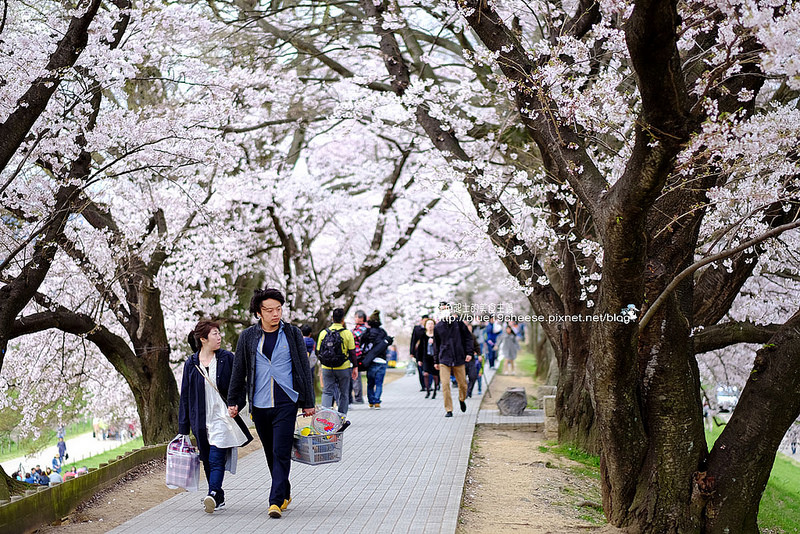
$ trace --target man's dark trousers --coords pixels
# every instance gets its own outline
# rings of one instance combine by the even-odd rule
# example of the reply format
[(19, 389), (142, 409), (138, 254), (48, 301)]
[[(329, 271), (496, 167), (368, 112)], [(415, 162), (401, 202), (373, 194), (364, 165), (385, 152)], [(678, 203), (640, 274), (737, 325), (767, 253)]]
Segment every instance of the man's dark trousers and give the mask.
[(291, 400), (277, 383), (274, 388), (275, 408), (252, 408), (252, 414), (254, 423), (265, 453), (272, 480), (272, 484), (268, 504), (281, 506), (284, 500), (291, 498), (289, 478), (291, 462), (291, 452), (297, 412), (297, 404)]

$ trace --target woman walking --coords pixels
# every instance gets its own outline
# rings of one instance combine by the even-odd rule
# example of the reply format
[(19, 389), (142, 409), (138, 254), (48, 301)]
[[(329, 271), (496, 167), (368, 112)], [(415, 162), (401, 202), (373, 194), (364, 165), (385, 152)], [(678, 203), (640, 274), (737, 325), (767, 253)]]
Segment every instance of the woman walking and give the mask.
[(370, 408), (380, 409), (383, 384), (387, 366), (387, 361), (386, 357), (387, 351), (393, 340), (381, 326), (380, 312), (376, 309), (369, 317), (367, 321), (368, 328), (361, 337), (361, 343), (363, 358), (363, 364), (367, 371), (367, 395)]
[(433, 391), (432, 398), (436, 399), (436, 392), (439, 387), (439, 372), (435, 369), (434, 354), (434, 329), (436, 322), (432, 319), (427, 319), (424, 324), (425, 332), (417, 341), (415, 357), (419, 360), (423, 362), (422, 368), (426, 393), (425, 398), (431, 398), (431, 387), (433, 384)]
[(212, 513), (226, 505), (222, 486), (225, 470), (235, 474), (238, 455), (237, 447), (244, 446), (253, 439), (240, 416), (230, 417), (226, 403), (234, 357), (232, 353), (221, 349), (221, 334), (217, 323), (207, 320), (200, 320), (189, 335), (189, 343), (194, 353), (186, 360), (183, 373), (179, 412), (179, 434), (188, 435), (190, 429), (196, 438), (199, 454), (209, 486), (208, 494), (202, 501), (206, 513)]
[(500, 337), (498, 341), (500, 350), (499, 351), (500, 355), (504, 360), (504, 374), (516, 374), (515, 369), (515, 361), (520, 347), (518, 339), (511, 326), (506, 326), (504, 332)]

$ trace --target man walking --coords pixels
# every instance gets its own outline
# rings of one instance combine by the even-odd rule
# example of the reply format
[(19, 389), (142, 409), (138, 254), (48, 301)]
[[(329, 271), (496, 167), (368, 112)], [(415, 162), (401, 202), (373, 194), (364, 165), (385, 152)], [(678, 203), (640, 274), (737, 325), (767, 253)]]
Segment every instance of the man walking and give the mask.
[(472, 359), (473, 347), (472, 335), (468, 328), (458, 316), (450, 313), (450, 306), (444, 302), (439, 305), (444, 317), (434, 327), (434, 366), (439, 372), (446, 413), (444, 417), (453, 417), (452, 400), (450, 390), (450, 379), (451, 373), (455, 376), (458, 386), (460, 410), (466, 412), (467, 381), (464, 364)]
[(356, 373), (352, 381), (352, 393), (351, 398), (353, 403), (358, 404), (364, 404), (363, 393), (363, 386), (360, 374), (361, 370), (358, 365), (358, 361), (362, 358), (361, 351), (362, 347), (361, 338), (368, 328), (366, 323), (367, 319), (366, 313), (362, 310), (355, 311), (355, 325), (352, 331), (355, 345), (356, 359), (354, 366)]
[(417, 370), (417, 374), (420, 382), (421, 392), (426, 391), (425, 377), (423, 371), (423, 361), (419, 357), (417, 349), (417, 343), (424, 338), (425, 334), (424, 324), (429, 317), (428, 314), (423, 314), (419, 323), (413, 327), (411, 338), (409, 353), (409, 366), (412, 362), (416, 362)]
[(312, 416), (315, 412), (314, 406), (315, 402), (311, 373), (305, 343), (298, 327), (282, 322), (282, 306), (286, 300), (278, 289), (255, 290), (250, 305), (250, 311), (258, 318), (258, 322), (243, 331), (239, 337), (232, 369), (228, 397), (228, 409), (232, 418), (250, 401), (251, 415), (264, 449), (272, 481), (269, 499), (269, 516), (278, 519), (291, 501), (289, 477), (294, 429), (298, 406), (302, 408), (303, 416)]
[(316, 352), (322, 371), (323, 390), (321, 403), (323, 407), (331, 408), (335, 396), (338, 411), (344, 414), (348, 413), (351, 382), (359, 376), (356, 364), (356, 350), (353, 335), (344, 325), (345, 311), (341, 308), (335, 308), (332, 315), (333, 324), (321, 332), (318, 339)]

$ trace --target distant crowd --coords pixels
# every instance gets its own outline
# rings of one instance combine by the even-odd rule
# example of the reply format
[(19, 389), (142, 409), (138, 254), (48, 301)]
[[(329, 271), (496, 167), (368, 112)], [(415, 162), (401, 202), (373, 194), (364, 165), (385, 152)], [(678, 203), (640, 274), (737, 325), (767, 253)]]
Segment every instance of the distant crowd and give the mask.
[(12, 478), (32, 484), (47, 486), (52, 486), (84, 474), (88, 473), (88, 467), (78, 467), (73, 466), (61, 473), (61, 468), (54, 470), (50, 467), (43, 469), (38, 464), (29, 472), (22, 472), (18, 470), (12, 473)]
[[(452, 417), (451, 384), (458, 386), (460, 409), (466, 410), (465, 399), (471, 397), (476, 384), (481, 395), (484, 366), (495, 368), (496, 362), (503, 359), (506, 373), (516, 374), (515, 362), (521, 343), (525, 337), (525, 325), (513, 321), (503, 324), (490, 317), (488, 321), (472, 324), (462, 321), (444, 301), (439, 308), (438, 321), (425, 314), (412, 331), (409, 352), (410, 366), (415, 364), (420, 383), (420, 391), (426, 393), (425, 397), (435, 399), (444, 382), (445, 417)], [(397, 352), (392, 339), (381, 326), (380, 312), (376, 310), (368, 317), (362, 309), (354, 313), (354, 326), (348, 330), (343, 309), (339, 308), (333, 311), (332, 324), (323, 330), (315, 341), (311, 335), (312, 329), (307, 324), (301, 327), (314, 376), (320, 381), (322, 389), (322, 407), (335, 408), (345, 415), (351, 404), (364, 404), (361, 376), (362, 372), (367, 374), (367, 402), (371, 409), (380, 409), (383, 384), (386, 368), (397, 361)]]

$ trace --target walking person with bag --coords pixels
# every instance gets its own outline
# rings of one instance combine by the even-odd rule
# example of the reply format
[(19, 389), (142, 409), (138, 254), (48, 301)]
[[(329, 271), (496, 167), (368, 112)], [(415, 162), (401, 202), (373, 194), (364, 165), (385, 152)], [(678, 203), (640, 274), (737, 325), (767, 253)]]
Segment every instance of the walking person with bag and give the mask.
[(320, 362), (322, 371), (323, 389), (321, 403), (324, 408), (331, 408), (335, 396), (338, 411), (343, 414), (348, 413), (350, 399), (351, 383), (358, 378), (356, 363), (356, 348), (353, 335), (344, 325), (345, 311), (341, 308), (335, 308), (332, 317), (333, 323), (319, 334), (317, 346), (317, 357)]
[(286, 299), (278, 289), (255, 290), (248, 309), (259, 321), (239, 334), (228, 395), (228, 409), (231, 416), (236, 416), (249, 400), (251, 407), (251, 415), (263, 446), (272, 481), (269, 497), (269, 517), (280, 518), (291, 502), (291, 487), (289, 480), (293, 439), (298, 407), (302, 409), (303, 416), (314, 416), (315, 397), (305, 341), (299, 328), (282, 321), (282, 307)]
[(363, 359), (362, 364), (367, 374), (367, 393), (369, 406), (373, 409), (380, 409), (383, 384), (387, 366), (386, 356), (388, 348), (393, 342), (393, 338), (381, 327), (380, 312), (376, 309), (369, 317), (367, 321), (368, 328), (361, 338)]
[(253, 439), (241, 417), (232, 417), (228, 412), (226, 399), (230, 383), (234, 357), (232, 353), (220, 348), (222, 339), (218, 324), (209, 320), (200, 320), (189, 335), (189, 344), (194, 352), (186, 361), (184, 366), (179, 407), (179, 437), (188, 436), (190, 428), (196, 438), (197, 446), (208, 484), (208, 493), (202, 502), (206, 512), (211, 513), (225, 506), (225, 494), (222, 487), (225, 470), (235, 474), (238, 457), (238, 447), (246, 445)]

